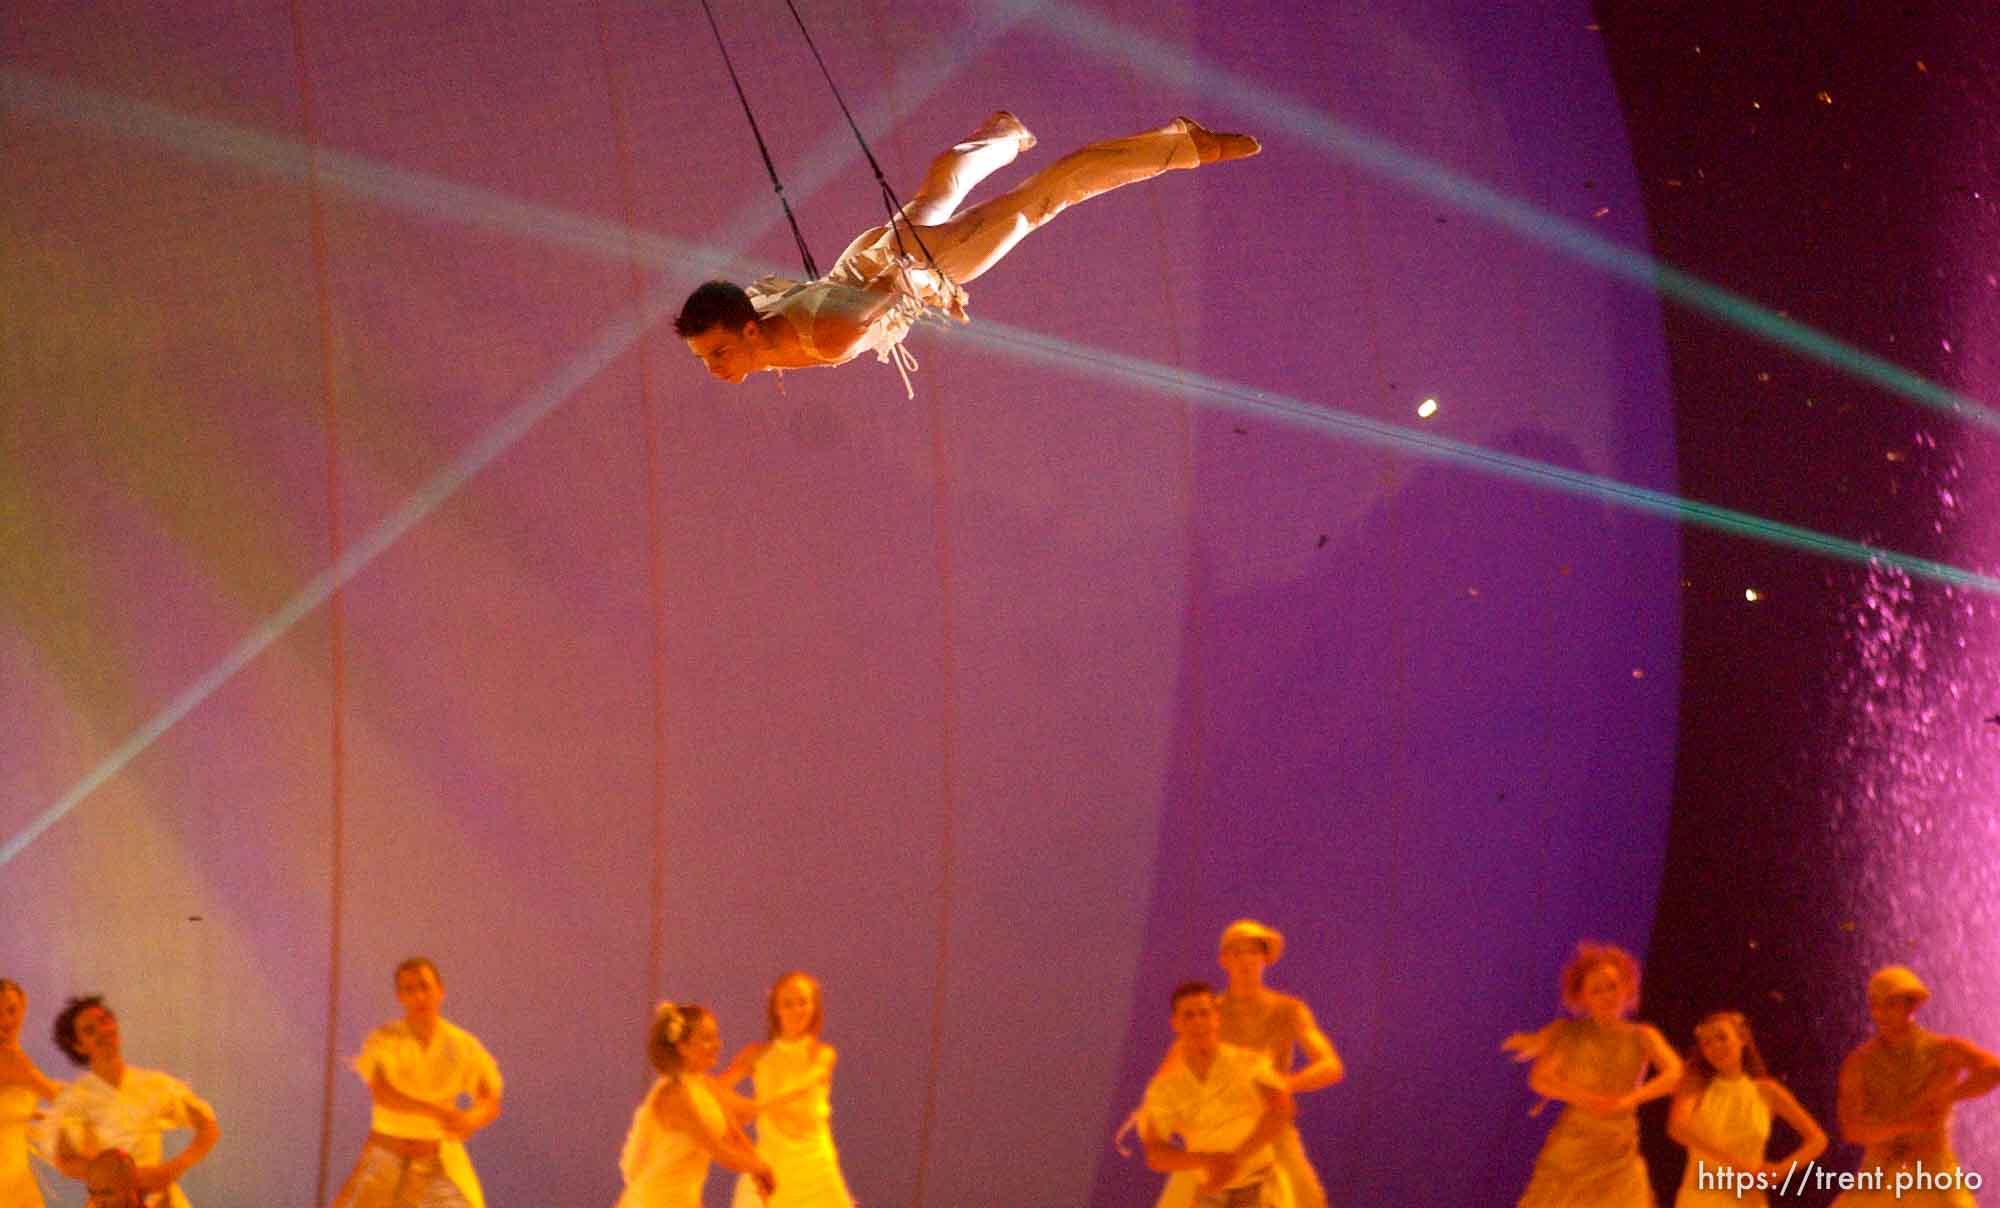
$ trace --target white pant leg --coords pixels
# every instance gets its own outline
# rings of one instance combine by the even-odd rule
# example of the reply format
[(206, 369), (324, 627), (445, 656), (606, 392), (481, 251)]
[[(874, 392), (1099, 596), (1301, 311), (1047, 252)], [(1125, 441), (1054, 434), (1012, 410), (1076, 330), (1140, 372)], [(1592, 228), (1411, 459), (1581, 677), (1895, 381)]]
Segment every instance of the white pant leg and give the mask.
[(1195, 168), (1200, 161), (1192, 138), (1178, 120), (1157, 130), (1091, 144), (1067, 155), (1007, 193), (978, 204), (935, 226), (921, 226), (918, 233), (937, 267), (962, 286), (994, 266), (1022, 238), (1074, 204), (1122, 186), (1143, 181), (1168, 170)]
[(1012, 131), (1020, 128), (1011, 124), (1004, 129), (996, 126), (997, 113), (969, 135), (934, 159), (917, 191), (901, 209), (902, 218), (914, 225), (926, 226), (944, 223), (956, 212), (967, 194), (990, 174), (1012, 162), (1019, 154), (1019, 139)]
[(1296, 1127), (1288, 1127), (1280, 1134), (1275, 1143), (1276, 1164), (1288, 1183), (1294, 1208), (1327, 1208), (1327, 1197), (1315, 1171), (1303, 1148), (1302, 1141)]

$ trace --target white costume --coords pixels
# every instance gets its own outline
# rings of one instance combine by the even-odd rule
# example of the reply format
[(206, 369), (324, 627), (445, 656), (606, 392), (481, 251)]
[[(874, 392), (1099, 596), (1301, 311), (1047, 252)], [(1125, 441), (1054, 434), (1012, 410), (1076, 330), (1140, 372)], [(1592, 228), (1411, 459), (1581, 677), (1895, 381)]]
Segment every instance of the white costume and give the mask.
[[(626, 1184), (615, 1208), (700, 1208), (702, 1191), (710, 1164), (709, 1154), (698, 1139), (685, 1133), (660, 1126), (655, 1102), (677, 1085), (665, 1077), (658, 1079), (634, 1113), (618, 1162)], [(723, 1111), (700, 1076), (684, 1079), (691, 1103), (705, 1126), (719, 1136), (729, 1128)]]
[[(754, 1179), (739, 1175), (732, 1204), (736, 1208), (853, 1208), (854, 1202), (842, 1175), (830, 1127), (830, 1087), (821, 1081), (808, 1092), (760, 1113), (755, 1124), (757, 1152), (771, 1165), (776, 1179), (776, 1192), (767, 1200), (758, 1192)], [(776, 1039), (767, 1044), (752, 1069), (756, 1097), (762, 1100), (812, 1077), (816, 1042), (810, 1036), (793, 1039)]]
[[(1033, 137), (1010, 114), (997, 114), (937, 159), (916, 195), (901, 210), (902, 221), (874, 227), (857, 237), (822, 278), (803, 284), (779, 277), (761, 278), (747, 289), (760, 316), (783, 315), (806, 351), (826, 364), (841, 364), (864, 351), (874, 351), (880, 361), (896, 363), (909, 389), (908, 373), (917, 363), (901, 344), (910, 327), (929, 310), (964, 323), (967, 297), (961, 286), (985, 272), (1025, 236), (1076, 203), (1121, 186), (1146, 180), (1167, 170), (1195, 168), (1201, 162), (1187, 119), (1178, 119), (1156, 130), (1094, 143), (1069, 154), (1010, 191), (959, 212), (958, 207), (972, 188), (1034, 143)], [(850, 349), (819, 352), (812, 339), (814, 315), (840, 291), (897, 295), (897, 301), (875, 320), (863, 341)]]
[[(365, 1144), (352, 1172), (335, 1201), (335, 1208), (397, 1208), (406, 1202), (441, 1208), (484, 1208), (483, 1193), (462, 1140), (447, 1138), (441, 1123), (431, 1116), (400, 1111), (378, 1104), (372, 1107), (371, 1134), (410, 1144), (402, 1152), (371, 1141)], [(460, 1096), (475, 1097), (483, 1090), (497, 1096), (504, 1088), (497, 1063), (476, 1036), (440, 1018), (427, 1046), (402, 1019), (371, 1031), (352, 1067), (370, 1087), (379, 1073), (396, 1091), (429, 1102), (457, 1102)]]
[[(1718, 1148), (1735, 1170), (1754, 1174), (1762, 1165), (1772, 1123), (1772, 1114), (1755, 1081), (1746, 1076), (1712, 1078), (1701, 1092), (1693, 1111), (1693, 1123)], [(1738, 1191), (1733, 1180), (1719, 1179), (1709, 1156), (1690, 1152), (1674, 1208), (1763, 1208), (1770, 1203), (1765, 1192), (1749, 1186)], [(1709, 1186), (1703, 1187), (1705, 1170)]]
[[(124, 1149), (138, 1165), (157, 1165), (164, 1160), (162, 1133), (168, 1130), (194, 1128), (196, 1114), (214, 1120), (214, 1111), (179, 1080), (162, 1072), (126, 1065), (122, 1082), (115, 1088), (94, 1072), (86, 1071), (52, 1100), (44, 1116), (44, 1147), (49, 1153), (58, 1151), (54, 1131), (66, 1135), (71, 1149), (78, 1153), (90, 1153), (105, 1147)], [(189, 1208), (189, 1201), (177, 1184), (155, 1202), (170, 1208)]]
[[(1205, 1079), (1198, 1077), (1178, 1054), (1149, 1082), (1141, 1106), (1142, 1126), (1158, 1139), (1177, 1133), (1189, 1152), (1224, 1152), (1233, 1150), (1252, 1134), (1268, 1107), (1264, 1090), (1283, 1091), (1284, 1083), (1264, 1054), (1222, 1043)], [(1292, 1201), (1289, 1185), (1277, 1164), (1275, 1148), (1268, 1145), (1244, 1159), (1228, 1189), (1210, 1189), (1195, 1200), (1200, 1203), (1255, 1205), (1259, 1208), (1290, 1208)], [(1158, 1204), (1170, 1204), (1187, 1185), (1169, 1181)]]

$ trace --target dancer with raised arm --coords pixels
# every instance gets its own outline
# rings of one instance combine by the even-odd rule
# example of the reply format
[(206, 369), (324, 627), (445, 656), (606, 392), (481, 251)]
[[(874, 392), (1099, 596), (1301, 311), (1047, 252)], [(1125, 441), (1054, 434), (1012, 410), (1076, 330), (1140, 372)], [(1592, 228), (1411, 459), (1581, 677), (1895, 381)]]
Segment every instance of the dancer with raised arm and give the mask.
[[(1769, 1190), (1805, 1186), (1811, 1162), (1827, 1149), (1828, 1136), (1786, 1088), (1768, 1075), (1744, 1014), (1726, 1010), (1708, 1015), (1694, 1030), (1696, 1045), (1686, 1061), (1682, 1082), (1672, 1096), (1667, 1133), (1688, 1150), (1688, 1159), (1674, 1208), (1762, 1208), (1770, 1203)], [(1782, 1159), (1765, 1159), (1773, 1118), (1782, 1119), (1798, 1136), (1800, 1144)]]
[(1518, 1202), (1520, 1208), (1651, 1208), (1655, 1202), (1638, 1144), (1637, 1106), (1672, 1093), (1682, 1076), (1683, 1064), (1655, 1027), (1627, 1019), (1639, 1001), (1640, 970), (1636, 959), (1619, 947), (1586, 941), (1580, 943), (1559, 979), (1561, 1002), (1573, 1018), (1556, 1020), (1535, 1033), (1511, 1035), (1503, 1046), (1521, 1060), (1532, 1060), (1528, 1084), (1539, 1096), (1565, 1104), (1538, 1157), (1529, 1184)]
[(28, 1005), (24, 990), (14, 981), (0, 977), (0, 1204), (10, 1208), (40, 1208), (44, 1201), (30, 1163), (29, 1126), (40, 1115), (39, 1104), (55, 1097), (63, 1086), (45, 1076), (20, 1045), (20, 1032)]
[(418, 955), (398, 963), (393, 976), (395, 996), (405, 1015), (370, 1032), (352, 1066), (369, 1089), (371, 1100), (371, 1128), (357, 1162), (334, 1202), (334, 1208), (402, 1208), (405, 1203), (431, 1208), (484, 1208), (483, 1192), (463, 1141), (500, 1114), (503, 1086), (498, 1064), (477, 1037), (440, 1016), (445, 991), (435, 962)]
[(987, 176), (1035, 145), (1035, 138), (1013, 114), (1001, 110), (933, 161), (922, 184), (895, 221), (861, 233), (822, 278), (803, 283), (767, 276), (746, 289), (728, 282), (708, 282), (690, 294), (674, 324), (677, 332), (714, 377), (737, 384), (755, 372), (842, 364), (869, 350), (899, 367), (906, 386), (915, 362), (901, 344), (911, 325), (928, 310), (965, 322), (965, 286), (993, 267), (1025, 236), (1078, 202), (1161, 173), (1256, 155), (1262, 147), (1247, 135), (1212, 132), (1184, 116), (1154, 130), (1089, 145), (1064, 157), (1008, 192), (961, 210), (966, 195)]
[(751, 1175), (761, 1193), (768, 1196), (778, 1187), (770, 1164), (756, 1152), (719, 1103), (707, 1077), (721, 1053), (721, 1038), (714, 1017), (700, 1005), (663, 1002), (657, 1009), (647, 1037), (647, 1056), (658, 1077), (634, 1113), (618, 1162), (625, 1186), (615, 1208), (700, 1208), (703, 1187), (711, 1161)]
[(1838, 1115), (1843, 1137), (1864, 1147), (1857, 1187), (1836, 1199), (1837, 1208), (1895, 1205), (1904, 1208), (1975, 1208), (1976, 1203), (1950, 1141), (1950, 1116), (1956, 1102), (1985, 1095), (2000, 1085), (2000, 1058), (1960, 1038), (1936, 1034), (1914, 1023), (1914, 1013), (1932, 997), (1928, 987), (1907, 967), (1892, 965), (1875, 972), (1867, 986), (1869, 1012), (1877, 1034), (1854, 1050), (1844, 1061), (1839, 1074)]
[[(838, 1053), (820, 1038), (824, 1017), (822, 991), (817, 979), (797, 970), (782, 975), (772, 987), (767, 1004), (768, 1040), (745, 1048), (715, 1081), (725, 1090), (725, 1104), (755, 1119), (755, 1148), (775, 1172), (778, 1190), (766, 1197), (751, 1173), (738, 1176), (733, 1208), (853, 1208), (854, 1202), (841, 1171), (830, 1125), (830, 1091)], [(726, 1092), (747, 1076), (752, 1079), (754, 1098), (747, 1100)]]

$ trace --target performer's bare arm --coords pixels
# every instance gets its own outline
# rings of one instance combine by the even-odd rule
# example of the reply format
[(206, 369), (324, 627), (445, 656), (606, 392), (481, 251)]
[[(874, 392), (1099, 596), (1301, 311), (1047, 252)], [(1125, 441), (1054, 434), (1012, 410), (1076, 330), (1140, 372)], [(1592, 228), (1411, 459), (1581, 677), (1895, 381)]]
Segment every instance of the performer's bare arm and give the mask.
[(447, 1132), (462, 1136), (472, 1131), (474, 1126), (469, 1126), (468, 1114), (447, 1103), (438, 1103), (418, 1098), (400, 1090), (391, 1083), (384, 1072), (378, 1069), (368, 1082), (372, 1101), (375, 1105), (410, 1114), (427, 1116), (438, 1121)]
[(845, 360), (857, 353), (859, 347), (866, 339), (872, 324), (897, 303), (897, 295), (849, 288), (842, 286), (826, 286), (816, 291), (819, 301), (812, 317), (812, 343), (817, 356), (828, 361)]
[(2000, 1085), (2000, 1058), (1964, 1040), (1953, 1037), (1944, 1041), (1953, 1079), (1943, 1100), (1947, 1103), (1975, 1098), (1985, 1095)]
[(742, 1131), (733, 1124), (726, 1124), (722, 1130), (714, 1132), (694, 1107), (686, 1085), (682, 1083), (665, 1088), (654, 1096), (653, 1109), (657, 1121), (665, 1128), (687, 1134), (716, 1162), (730, 1169), (750, 1175), (767, 1197), (776, 1185), (771, 1167), (755, 1150)]
[(204, 1159), (220, 1138), (220, 1129), (212, 1117), (196, 1108), (190, 1107), (195, 1135), (192, 1141), (178, 1154), (172, 1158), (157, 1164), (135, 1166), (135, 1186), (143, 1193), (163, 1190), (180, 1180), (194, 1166)]
[(1573, 1104), (1601, 1114), (1611, 1114), (1618, 1110), (1615, 1098), (1570, 1083), (1563, 1050), (1546, 1047), (1530, 1068), (1528, 1081), (1531, 1089), (1545, 1099)]
[(1228, 1154), (1188, 1150), (1159, 1135), (1152, 1121), (1141, 1108), (1139, 1115), (1139, 1132), (1148, 1168), (1158, 1172), (1195, 1171), (1212, 1186), (1217, 1175), (1234, 1166)]
[(491, 1123), (500, 1114), (502, 1105), (502, 1093), (500, 1089), (482, 1080), (469, 1108), (458, 1114), (461, 1120), (457, 1126), (447, 1124), (447, 1132), (455, 1139), (462, 1140)]
[(1619, 1098), (1618, 1103), (1621, 1108), (1630, 1108), (1672, 1094), (1682, 1079), (1684, 1063), (1658, 1030), (1650, 1025), (1638, 1024), (1641, 1039), (1656, 1073), (1633, 1091)]
[(1345, 1075), (1344, 1064), (1331, 1041), (1318, 1026), (1309, 1009), (1301, 1005), (1301, 1026), (1299, 1030), (1298, 1043), (1305, 1056), (1307, 1064), (1286, 1076), (1288, 1090), (1295, 1094), (1315, 1091), (1342, 1081)]
[(1561, 1024), (1561, 1020), (1556, 1020), (1531, 1033), (1513, 1033), (1503, 1040), (1501, 1048), (1510, 1053), (1515, 1061), (1522, 1063), (1532, 1062), (1541, 1056), (1553, 1041)]
[(1792, 1153), (1765, 1165), (1765, 1174), (1787, 1175), (1793, 1167), (1810, 1162), (1822, 1154), (1828, 1146), (1828, 1137), (1816, 1121), (1784, 1086), (1771, 1079), (1759, 1079), (1756, 1086), (1773, 1114), (1787, 1123), (1801, 1139), (1801, 1143)]

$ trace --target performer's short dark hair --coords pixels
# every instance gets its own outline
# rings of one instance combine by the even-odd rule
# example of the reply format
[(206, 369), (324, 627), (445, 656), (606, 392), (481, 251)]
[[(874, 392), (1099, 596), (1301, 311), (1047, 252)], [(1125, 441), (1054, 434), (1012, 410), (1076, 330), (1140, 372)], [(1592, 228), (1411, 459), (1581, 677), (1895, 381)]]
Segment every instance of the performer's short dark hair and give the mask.
[(717, 280), (704, 283), (689, 295), (674, 323), (676, 333), (684, 339), (694, 337), (719, 326), (733, 331), (757, 320), (758, 316), (747, 292), (735, 283)]
[(392, 975), (392, 985), (396, 984), (404, 973), (427, 968), (438, 985), (442, 988), (442, 977), (434, 961), (426, 956), (414, 955), (403, 960), (396, 967)]
[(1202, 994), (1214, 997), (1216, 992), (1208, 982), (1197, 980), (1183, 982), (1173, 990), (1170, 1000), (1170, 1014), (1177, 1011), (1179, 1003), (1185, 998), (1198, 994)]
[(85, 1011), (94, 1007), (104, 1008), (104, 998), (100, 995), (70, 997), (55, 1018), (52, 1031), (54, 1043), (72, 1063), (80, 1067), (88, 1066), (88, 1057), (77, 1047), (76, 1019)]

